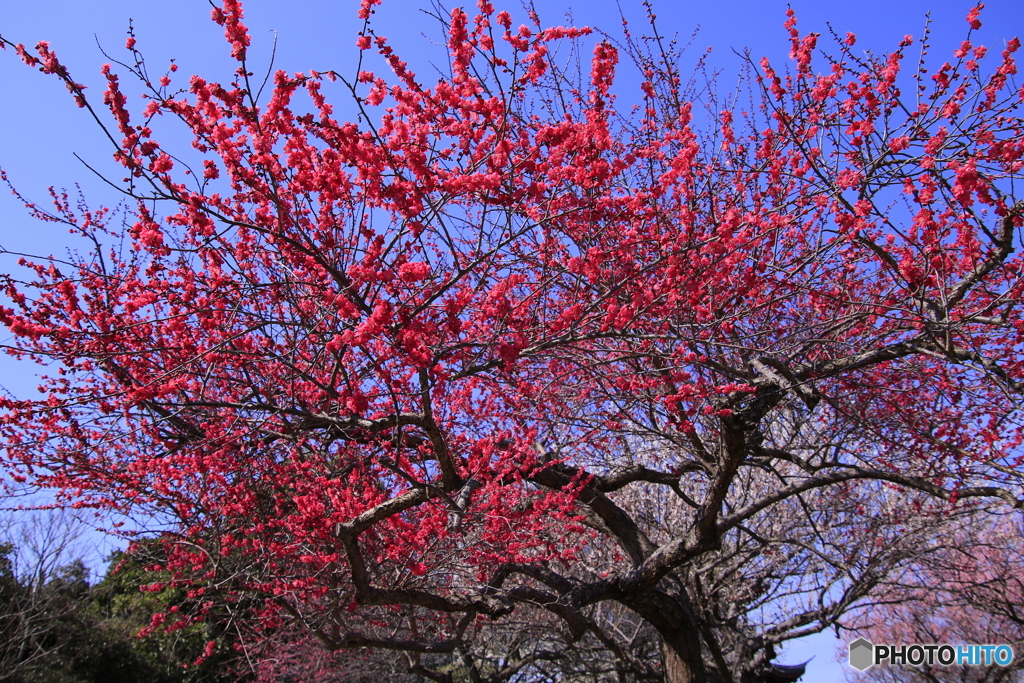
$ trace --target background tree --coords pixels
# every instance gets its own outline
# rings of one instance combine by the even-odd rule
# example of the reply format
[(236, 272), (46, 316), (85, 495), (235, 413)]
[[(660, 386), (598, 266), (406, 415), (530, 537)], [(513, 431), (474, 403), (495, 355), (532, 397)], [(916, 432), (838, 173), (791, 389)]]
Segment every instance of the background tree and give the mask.
[[(246, 64), (249, 39), (237, 1), (214, 10), (239, 65), (229, 83), (151, 75), (131, 35), (122, 69), (148, 88), (146, 106), (133, 115), (114, 69), (106, 65), (109, 136), (126, 176), (117, 184), (132, 202), (120, 215), (55, 193), (53, 210), (27, 203), (36, 217), (65, 224), (90, 247), (77, 257), (31, 259), (27, 276), (8, 275), (1, 320), (16, 338), (14, 354), (54, 365), (40, 400), (2, 399), (7, 467), (81, 505), (150, 515), (163, 526), (158, 571), (185, 596), (152, 624), (169, 628), (229, 618), (260, 634), (298, 625), (329, 650), (372, 648), (409, 652), (417, 674), (445, 682), (455, 653), (471, 680), (509, 680), (487, 666), (490, 628), (541, 611), (559, 627), (531, 653), (597, 642), (620, 667), (600, 674), (679, 681), (770, 680), (775, 645), (834, 622), (900, 561), (898, 523), (915, 516), (922, 495), (944, 504), (996, 500), (1020, 508), (1020, 256), (1014, 256), (1024, 204), (1014, 195), (1024, 156), (1012, 40), (991, 67), (969, 38), (932, 74), (923, 62), (901, 78), (901, 61), (915, 40), (882, 57), (854, 53), (854, 36), (838, 40), (821, 73), (812, 68), (818, 36), (800, 34), (789, 16), (793, 63), (783, 73), (766, 60), (748, 67), (745, 92), (697, 96), (696, 81), (685, 82), (672, 47), (659, 38), (596, 42), (588, 76), (563, 67), (555, 47), (583, 45), (587, 30), (514, 25), (484, 1), (475, 18), (458, 9), (444, 16), (449, 62), (438, 80), (419, 78), (369, 23), (373, 0), (361, 3), (363, 64), (356, 75), (277, 72), (265, 89)], [(4, 40), (25, 62), (59, 78), (99, 124), (106, 120), (44, 42), (32, 51)], [(628, 609), (659, 645), (660, 667), (638, 671), (632, 633), (617, 632), (607, 615)], [(623, 52), (640, 68), (643, 102), (635, 115), (616, 110), (612, 84)], [(185, 125), (194, 148), (174, 155), (155, 134), (172, 120)], [(873, 523), (871, 498), (888, 486), (908, 505)], [(355, 107), (354, 122), (339, 121), (327, 97), (340, 91)], [(810, 532), (774, 524), (794, 511), (810, 522)], [(370, 71), (374, 51), (392, 75)], [(751, 582), (728, 594), (732, 576)]]
[(68, 675), (67, 670), (78, 666), (93, 643), (85, 644), (73, 636), (81, 625), (80, 608), (89, 585), (88, 571), (82, 559), (81, 524), (70, 512), (49, 510), (32, 512), (24, 511), (19, 518), (8, 512), (0, 521), (0, 546), (4, 554), (0, 562), (0, 634), (0, 677), (4, 680), (61, 680)]
[[(922, 553), (906, 571), (892, 577), (873, 597), (872, 603), (849, 619), (846, 626), (876, 643), (902, 643), (1009, 644), (1017, 654), (1024, 650), (1024, 584), (1019, 569), (1024, 561), (1024, 536), (1018, 518), (989, 519), (972, 516), (949, 525), (944, 534), (933, 538), (928, 552)], [(1021, 681), (1024, 664), (1016, 657), (1011, 666), (970, 666), (874, 667), (850, 680), (972, 682)]]
[[(222, 624), (212, 621), (169, 633), (159, 632), (140, 640), (137, 634), (149, 627), (154, 613), (182, 603), (184, 592), (167, 587), (152, 591), (154, 579), (160, 578), (143, 570), (146, 555), (139, 551), (132, 558), (116, 555), (108, 573), (97, 582), (83, 560), (89, 528), (67, 510), (10, 510), (2, 519), (0, 577), (0, 680), (14, 683), (206, 683), (241, 680), (231, 665), (238, 655), (232, 647), (231, 633)], [(212, 640), (217, 647), (209, 654), (206, 646)]]

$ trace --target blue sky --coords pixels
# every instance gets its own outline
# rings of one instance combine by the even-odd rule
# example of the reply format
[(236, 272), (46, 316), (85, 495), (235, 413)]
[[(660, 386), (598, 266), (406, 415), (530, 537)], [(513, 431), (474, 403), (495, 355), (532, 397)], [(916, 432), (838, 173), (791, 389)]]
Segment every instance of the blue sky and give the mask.
[[(766, 56), (778, 63), (785, 61), (789, 43), (782, 25), (789, 3), (796, 10), (801, 30), (827, 33), (827, 21), (842, 35), (848, 30), (859, 36), (857, 47), (878, 52), (893, 48), (906, 33), (920, 35), (928, 11), (932, 14), (933, 55), (949, 55), (966, 33), (965, 16), (971, 3), (963, 0), (861, 0), (840, 3), (805, 0), (702, 0), (698, 2), (661, 2), (656, 5), (661, 32), (688, 38), (699, 25), (700, 31), (687, 54), (692, 62), (711, 46), (711, 64), (723, 72), (722, 82), (730, 85), (741, 61), (732, 51), (749, 47), (755, 59)], [(230, 80), (231, 67), (220, 28), (210, 21), (207, 0), (41, 0), (0, 3), (0, 35), (29, 46), (47, 39), (77, 80), (90, 86), (91, 95), (98, 98), (104, 86), (98, 67), (109, 60), (100, 53), (99, 44), (114, 58), (127, 58), (123, 47), (129, 18), (133, 19), (140, 47), (156, 73), (173, 56), (184, 74), (201, 73), (210, 80)], [(85, 114), (75, 108), (61, 84), (22, 65), (10, 51), (0, 59), (0, 78), (5, 106), (0, 108), (0, 164), (19, 187), (38, 199), (47, 186), (69, 187), (81, 180), (95, 202), (110, 198), (107, 190), (72, 155), (72, 151), (103, 168), (114, 170), (108, 149)], [(356, 18), (357, 0), (327, 3), (314, 0), (252, 0), (245, 4), (245, 18), (254, 39), (249, 61), (254, 72), (262, 73), (269, 61), (273, 37), (277, 36), (276, 66), (288, 71), (325, 70), (354, 73), (357, 52), (353, 43), (362, 22)], [(423, 34), (436, 41), (439, 34), (436, 22), (418, 10), (431, 0), (383, 0), (373, 22), (421, 76), (431, 71), (423, 59), (438, 55)], [(544, 23), (563, 25), (566, 8), (573, 6), (575, 24), (597, 26), (614, 34), (620, 25), (616, 0), (551, 0), (537, 5)], [(1005, 40), (1024, 30), (1024, 4), (1018, 0), (993, 0), (986, 7), (979, 41), (1000, 50)], [(0, 244), (11, 249), (11, 230), (26, 238), (39, 229), (26, 227), (15, 202), (0, 196)], [(638, 0), (619, 0), (638, 31), (643, 20)], [(506, 3), (517, 23), (526, 19), (516, 0)]]
[[(856, 0), (848, 3), (816, 0), (714, 0), (663, 2), (656, 6), (660, 30), (665, 34), (678, 33), (685, 42), (699, 25), (700, 29), (688, 53), (691, 64), (710, 46), (712, 66), (723, 71), (722, 83), (731, 84), (741, 61), (732, 51), (749, 47), (755, 60), (764, 55), (781, 64), (789, 48), (783, 25), (787, 4), (795, 8), (801, 30), (827, 33), (826, 21), (842, 36), (849, 30), (858, 35), (857, 48), (881, 52), (894, 48), (905, 34), (921, 35), (927, 13), (931, 12), (933, 55), (944, 60), (964, 36), (970, 2), (947, 0)], [(175, 58), (183, 74), (201, 73), (211, 80), (229, 81), (232, 67), (220, 28), (209, 21), (209, 6), (205, 0), (40, 0), (0, 2), (0, 35), (28, 45), (47, 39), (77, 80), (90, 86), (89, 94), (98, 100), (103, 88), (99, 65), (111, 59), (102, 55), (98, 43), (115, 59), (127, 59), (123, 48), (129, 17), (133, 20), (138, 41), (154, 72), (160, 73), (169, 58)], [(72, 102), (59, 82), (23, 66), (10, 51), (0, 55), (0, 83), (4, 106), (0, 108), (0, 165), (22, 192), (34, 200), (45, 200), (47, 186), (72, 187), (79, 181), (91, 203), (98, 205), (119, 199), (72, 155), (76, 153), (95, 167), (120, 177), (94, 124)], [(355, 68), (358, 1), (318, 2), (314, 0), (252, 0), (245, 4), (245, 21), (254, 37), (249, 60), (254, 71), (262, 73), (269, 61), (273, 37), (277, 37), (276, 67), (290, 71), (331, 70), (352, 74)], [(384, 0), (373, 21), (378, 33), (386, 36), (414, 70), (424, 75), (431, 69), (424, 61), (438, 54), (422, 34), (436, 41), (440, 32), (431, 18), (419, 11), (429, 0)], [(10, 251), (59, 254), (66, 246), (67, 234), (55, 226), (33, 223), (11, 196), (0, 192), (0, 246)], [(574, 4), (574, 24), (599, 27), (615, 34), (620, 21), (615, 0), (554, 1), (537, 4), (543, 24), (565, 25), (565, 9)], [(983, 27), (974, 40), (999, 52), (1007, 39), (1024, 32), (1024, 1), (992, 0), (982, 15)], [(833, 661), (836, 639), (825, 635), (807, 639), (786, 651), (782, 660), (793, 663), (814, 656), (806, 681), (842, 680), (843, 667)], [(19, 395), (32, 390), (34, 370), (0, 356), (0, 384)], [(643, 16), (637, 0), (619, 0), (639, 33)], [(494, 1), (497, 8), (510, 10), (517, 23), (526, 19), (517, 2)], [(14, 266), (11, 257), (0, 256), (2, 270)], [(619, 101), (627, 100), (631, 93), (622, 92)]]

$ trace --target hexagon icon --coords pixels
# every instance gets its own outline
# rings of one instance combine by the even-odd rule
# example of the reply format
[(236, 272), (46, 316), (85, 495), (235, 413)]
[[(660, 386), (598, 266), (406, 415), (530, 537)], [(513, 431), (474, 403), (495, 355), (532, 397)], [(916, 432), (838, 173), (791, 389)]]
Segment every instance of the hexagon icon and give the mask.
[(859, 638), (849, 644), (849, 664), (854, 668), (860, 671), (864, 671), (873, 665), (873, 661), (874, 647), (872, 643), (864, 638)]

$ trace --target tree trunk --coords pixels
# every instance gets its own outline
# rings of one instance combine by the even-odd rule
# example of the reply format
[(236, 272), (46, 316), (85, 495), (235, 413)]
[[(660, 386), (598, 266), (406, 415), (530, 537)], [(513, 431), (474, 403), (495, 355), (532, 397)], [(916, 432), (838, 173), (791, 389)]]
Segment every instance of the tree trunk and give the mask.
[(661, 649), (665, 683), (707, 683), (707, 676), (700, 650), (700, 641), (696, 629), (676, 630), (671, 633), (661, 633)]
[(707, 683), (708, 679), (703, 659), (699, 624), (688, 595), (681, 585), (666, 586), (662, 584), (664, 589), (652, 589), (632, 596), (624, 603), (640, 615), (658, 631), (661, 639), (661, 651), (665, 683)]

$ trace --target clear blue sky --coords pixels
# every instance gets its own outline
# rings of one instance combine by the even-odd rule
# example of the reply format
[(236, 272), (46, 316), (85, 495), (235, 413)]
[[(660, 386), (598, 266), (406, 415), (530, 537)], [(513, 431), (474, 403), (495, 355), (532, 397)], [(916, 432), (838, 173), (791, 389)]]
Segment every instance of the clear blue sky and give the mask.
[[(894, 48), (905, 34), (920, 35), (928, 12), (932, 16), (933, 55), (945, 59), (964, 37), (970, 2), (955, 0), (857, 0), (842, 2), (802, 0), (722, 0), (678, 1), (662, 0), (656, 6), (661, 32), (687, 40), (697, 26), (701, 29), (688, 53), (693, 61), (711, 46), (711, 64), (723, 71), (722, 83), (731, 84), (740, 62), (732, 51), (749, 47), (755, 58), (767, 56), (781, 65), (789, 48), (783, 25), (787, 4), (796, 10), (801, 30), (827, 33), (826, 21), (843, 36), (848, 30), (858, 35), (857, 48), (881, 52)], [(174, 56), (184, 75), (199, 73), (211, 80), (230, 81), (231, 68), (220, 28), (209, 21), (209, 6), (205, 0), (37, 0), (0, 2), (0, 35), (28, 46), (45, 39), (97, 102), (104, 87), (98, 66), (110, 59), (101, 55), (97, 42), (115, 59), (127, 59), (123, 47), (129, 18), (133, 19), (139, 46), (156, 74)], [(56, 80), (28, 69), (10, 51), (0, 55), (0, 85), (4, 106), (0, 107), (0, 165), (25, 195), (42, 202), (47, 186), (72, 187), (79, 181), (93, 204), (117, 201), (117, 197), (74, 158), (73, 152), (116, 177), (120, 176), (98, 131)], [(245, 4), (245, 20), (254, 39), (249, 58), (254, 71), (261, 72), (269, 60), (273, 35), (278, 36), (276, 66), (288, 71), (331, 70), (352, 74), (356, 58), (355, 39), (361, 23), (356, 17), (357, 1), (251, 0)], [(373, 21), (379, 35), (387, 35), (401, 56), (421, 75), (430, 72), (423, 60), (437, 54), (421, 34), (436, 40), (440, 33), (432, 19), (418, 12), (429, 0), (384, 0)], [(68, 235), (54, 226), (34, 224), (15, 201), (3, 192), (0, 196), (0, 243), (5, 249), (60, 254)], [(617, 32), (619, 21), (615, 0), (537, 2), (543, 24), (562, 25), (567, 7), (574, 5), (574, 23)], [(973, 40), (999, 52), (1007, 39), (1024, 32), (1024, 0), (992, 0), (982, 15), (983, 27)], [(815, 657), (804, 680), (812, 682), (841, 681), (844, 667), (834, 662), (835, 639), (825, 634), (799, 642), (785, 653), (782, 661), (795, 662)], [(0, 356), (0, 385), (21, 394), (32, 391), (34, 368), (24, 368)], [(619, 0), (640, 33), (642, 18), (638, 0)], [(511, 11), (517, 23), (526, 19), (517, 2), (494, 1), (497, 8)], [(13, 260), (0, 256), (0, 269), (13, 268)]]
[[(740, 61), (731, 51), (749, 47), (756, 58), (766, 55), (779, 64), (785, 60), (789, 42), (782, 26), (787, 3), (795, 8), (801, 30), (827, 33), (827, 21), (841, 34), (851, 30), (859, 36), (857, 47), (878, 52), (893, 48), (906, 33), (920, 35), (927, 12), (933, 14), (933, 55), (948, 55), (965, 33), (969, 0), (858, 0), (835, 2), (816, 0), (714, 0), (687, 1), (655, 0), (661, 30), (688, 38), (697, 26), (701, 29), (688, 53), (694, 61), (708, 46), (713, 48), (712, 64), (723, 70), (723, 83), (730, 84)], [(96, 99), (105, 87), (97, 67), (108, 59), (99, 53), (98, 42), (112, 57), (125, 59), (124, 43), (129, 17), (134, 21), (140, 47), (157, 73), (170, 57), (176, 58), (183, 74), (201, 73), (210, 80), (228, 81), (231, 69), (220, 28), (210, 21), (207, 0), (37, 0), (33, 2), (0, 2), (0, 34), (29, 46), (47, 39), (78, 81), (88, 84)], [(0, 61), (0, 82), (5, 106), (0, 107), (0, 164), (20, 187), (36, 198), (50, 184), (62, 187), (84, 180), (90, 196), (101, 200), (107, 193), (70, 153), (74, 152), (113, 171), (109, 150), (58, 82), (23, 66), (9, 50)], [(329, 70), (352, 74), (356, 52), (354, 41), (361, 22), (356, 18), (357, 0), (251, 0), (245, 4), (245, 20), (254, 36), (249, 63), (258, 74), (268, 62), (273, 36), (278, 36), (276, 65), (288, 71)], [(421, 32), (436, 40), (439, 33), (434, 21), (419, 11), (430, 0), (384, 0), (374, 19), (379, 33), (388, 36), (401, 55), (423, 76), (430, 71), (421, 59), (431, 51)], [(555, 25), (564, 23), (565, 9), (574, 5), (574, 22), (617, 32), (619, 21), (615, 0), (554, 0), (536, 3), (543, 21)], [(983, 14), (982, 42), (1000, 50), (1005, 40), (1024, 31), (1024, 1), (992, 0)], [(11, 231), (27, 237), (30, 230), (9, 198), (0, 196), (0, 244), (11, 248)], [(619, 0), (639, 30), (642, 19), (638, 0)], [(517, 0), (495, 0), (496, 7), (507, 5), (517, 23), (525, 18)]]

